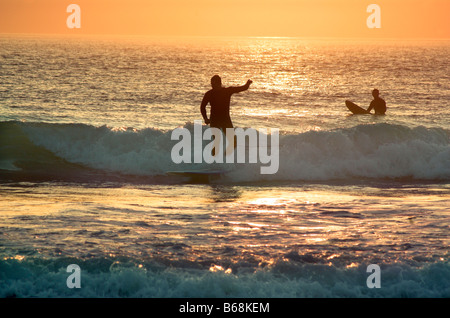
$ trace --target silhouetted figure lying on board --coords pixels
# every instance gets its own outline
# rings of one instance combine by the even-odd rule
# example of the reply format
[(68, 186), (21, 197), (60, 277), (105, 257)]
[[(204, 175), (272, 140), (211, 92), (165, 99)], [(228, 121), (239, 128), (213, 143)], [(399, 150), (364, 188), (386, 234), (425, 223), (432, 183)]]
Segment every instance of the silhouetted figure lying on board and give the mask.
[(384, 115), (386, 111), (386, 103), (383, 99), (379, 97), (379, 91), (378, 89), (374, 89), (372, 92), (374, 99), (370, 104), (369, 108), (366, 110), (369, 112), (373, 109), (375, 110), (375, 114), (378, 115)]

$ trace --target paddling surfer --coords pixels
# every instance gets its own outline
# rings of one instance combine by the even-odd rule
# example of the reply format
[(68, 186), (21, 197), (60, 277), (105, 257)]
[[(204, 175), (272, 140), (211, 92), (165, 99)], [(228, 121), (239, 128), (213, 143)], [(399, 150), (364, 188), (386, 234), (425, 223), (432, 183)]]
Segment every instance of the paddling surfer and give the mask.
[(384, 115), (386, 111), (386, 103), (383, 99), (379, 97), (379, 91), (378, 89), (374, 89), (372, 92), (372, 96), (374, 97), (373, 101), (371, 102), (369, 108), (366, 110), (369, 112), (373, 109), (375, 110), (375, 114), (378, 115)]

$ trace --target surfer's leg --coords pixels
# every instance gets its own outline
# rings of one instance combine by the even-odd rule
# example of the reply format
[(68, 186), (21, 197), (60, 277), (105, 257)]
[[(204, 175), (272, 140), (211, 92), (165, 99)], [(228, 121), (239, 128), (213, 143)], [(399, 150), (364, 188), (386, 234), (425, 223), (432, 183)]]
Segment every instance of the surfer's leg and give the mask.
[(225, 122), (222, 129), (227, 138), (228, 144), (227, 151), (229, 146), (230, 147), (233, 143), (233, 148), (236, 148), (237, 142), (237, 138), (234, 133), (234, 129), (231, 119)]
[(225, 152), (227, 156), (230, 155), (232, 155), (237, 146), (237, 137), (235, 134), (234, 127), (231, 125), (224, 130), (225, 134), (226, 142), (226, 150)]
[[(215, 154), (215, 149), (219, 147), (220, 145), (220, 140), (216, 140), (215, 135), (212, 135), (214, 143), (211, 153), (214, 158)], [(219, 124), (221, 123), (213, 122), (215, 123), (210, 123), (210, 127), (213, 128), (217, 128), (221, 130), (223, 134), (224, 130), (223, 125)]]

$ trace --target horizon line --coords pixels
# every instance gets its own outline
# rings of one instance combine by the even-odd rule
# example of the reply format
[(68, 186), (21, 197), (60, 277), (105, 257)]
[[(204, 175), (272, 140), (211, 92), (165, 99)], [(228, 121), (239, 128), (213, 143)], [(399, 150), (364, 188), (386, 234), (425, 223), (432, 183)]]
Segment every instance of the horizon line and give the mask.
[(86, 36), (95, 36), (118, 37), (136, 37), (179, 38), (238, 38), (283, 39), (336, 39), (367, 40), (372, 40), (376, 41), (383, 40), (412, 40), (410, 41), (419, 40), (450, 40), (450, 37), (403, 37), (399, 36), (381, 37), (348, 36), (314, 36), (308, 35), (300, 36), (302, 35), (292, 36), (273, 36), (251, 35), (186, 35), (164, 34), (151, 34), (129, 33), (75, 33), (70, 34), (69, 32), (52, 33), (44, 32), (0, 32), (0, 35), (7, 35), (11, 36), (15, 35), (34, 36), (75, 36), (79, 37)]

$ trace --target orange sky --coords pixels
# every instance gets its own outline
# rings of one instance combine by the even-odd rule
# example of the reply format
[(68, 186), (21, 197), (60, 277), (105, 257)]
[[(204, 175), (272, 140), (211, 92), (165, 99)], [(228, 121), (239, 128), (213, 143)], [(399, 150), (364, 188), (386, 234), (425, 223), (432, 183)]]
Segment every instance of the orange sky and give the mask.
[[(0, 0), (0, 33), (71, 33), (94, 34), (134, 34), (157, 35), (242, 36), (355, 37), (432, 38), (450, 38), (450, 0)], [(69, 15), (66, 11), (67, 6), (72, 3), (78, 4), (81, 8), (81, 29), (67, 29), (66, 20)], [(372, 3), (380, 5), (382, 29), (367, 29), (366, 20), (370, 14), (366, 12), (367, 6)]]

